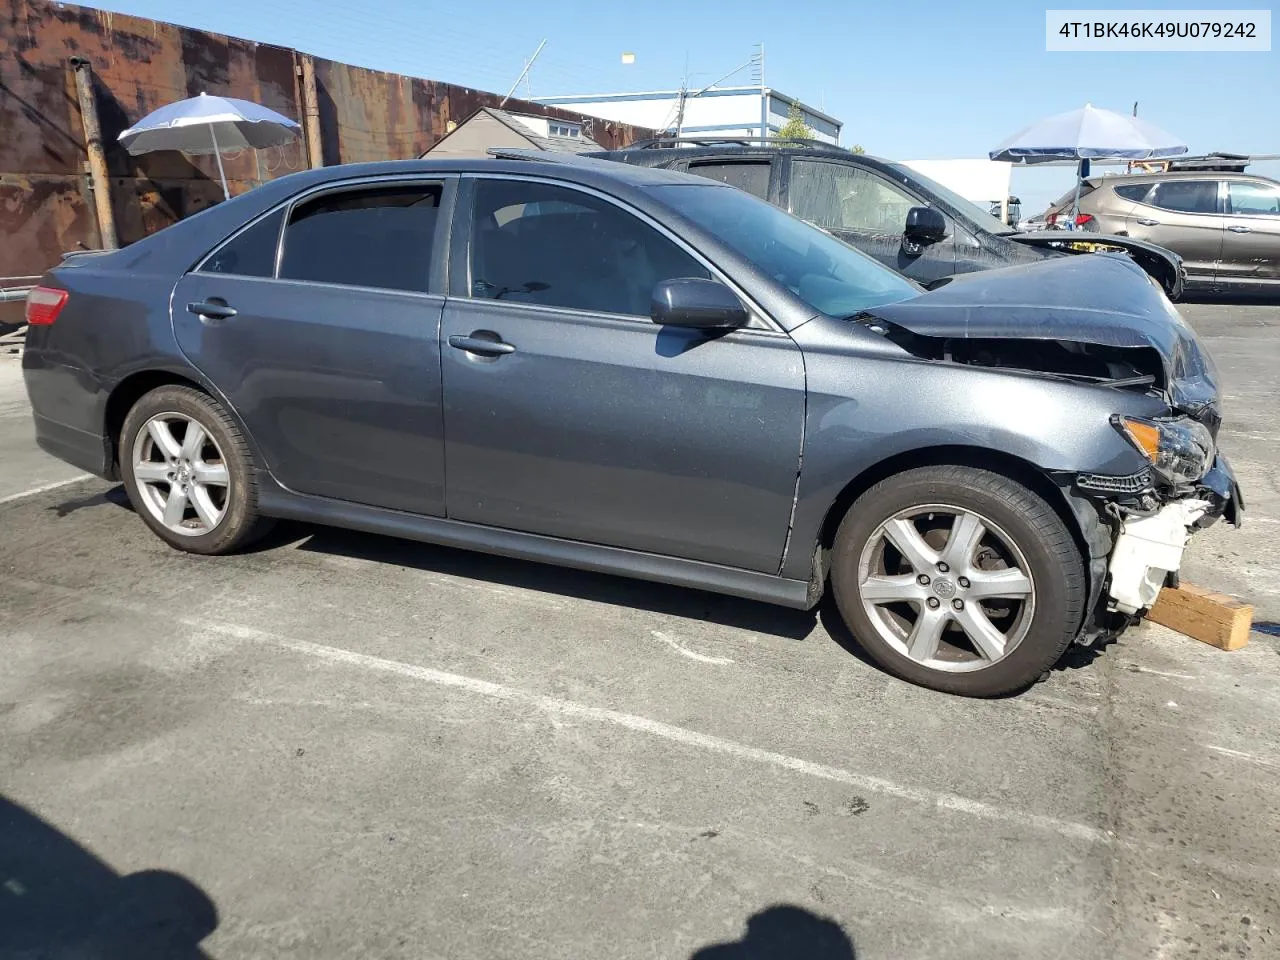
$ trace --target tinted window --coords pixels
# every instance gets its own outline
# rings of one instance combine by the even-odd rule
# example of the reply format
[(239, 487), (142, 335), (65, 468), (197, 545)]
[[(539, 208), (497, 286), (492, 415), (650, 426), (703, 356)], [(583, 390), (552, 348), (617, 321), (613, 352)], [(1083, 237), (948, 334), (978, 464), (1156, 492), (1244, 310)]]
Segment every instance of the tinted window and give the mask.
[(471, 248), (470, 280), (472, 296), (573, 309), (648, 316), (653, 289), (659, 280), (688, 277), (710, 278), (709, 272), (681, 248), (632, 215), (609, 202), (582, 192), (545, 184), (484, 179), (477, 181)]
[(766, 202), (741, 192), (708, 185), (704, 187), (682, 185), (650, 187), (650, 193), (707, 231), (816, 310), (837, 317), (848, 317), (868, 308), (917, 296), (919, 287), (845, 243)]
[(1179, 212), (1211, 214), (1217, 212), (1217, 202), (1218, 186), (1217, 181), (1198, 181), (1183, 180), (1158, 183), (1153, 189), (1151, 198), (1147, 202), (1162, 209)]
[(899, 234), (903, 231), (907, 210), (920, 204), (913, 197), (863, 168), (843, 164), (796, 159), (792, 162), (789, 192), (791, 211), (797, 216), (826, 229), (841, 229), (888, 234)]
[(439, 184), (374, 188), (325, 195), (296, 206), (285, 232), (283, 256), (279, 276), (288, 279), (345, 284), (423, 292), (427, 291), (431, 256), (441, 193)]
[(1150, 184), (1129, 184), (1116, 186), (1114, 189), (1115, 194), (1125, 200), (1139, 202), (1143, 200), (1150, 188)]
[(258, 277), (273, 277), (279, 232), (284, 211), (278, 211), (262, 220), (233, 238), (212, 254), (200, 267), (200, 271)]
[(691, 162), (688, 172), (731, 185), (763, 199), (768, 199), (770, 172), (770, 165), (767, 161), (737, 162), (717, 161), (713, 162)]
[(1230, 209), (1233, 214), (1246, 215), (1280, 215), (1280, 186), (1238, 181), (1231, 181), (1229, 187)]

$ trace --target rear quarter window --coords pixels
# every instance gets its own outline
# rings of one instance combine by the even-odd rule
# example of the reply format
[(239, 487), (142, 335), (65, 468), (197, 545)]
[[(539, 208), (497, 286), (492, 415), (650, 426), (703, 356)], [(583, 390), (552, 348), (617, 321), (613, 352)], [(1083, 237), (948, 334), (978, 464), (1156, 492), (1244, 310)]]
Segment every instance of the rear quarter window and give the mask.
[(1119, 185), (1114, 188), (1115, 194), (1124, 200), (1136, 202), (1142, 202), (1147, 195), (1150, 189), (1151, 184), (1128, 184), (1124, 185)]

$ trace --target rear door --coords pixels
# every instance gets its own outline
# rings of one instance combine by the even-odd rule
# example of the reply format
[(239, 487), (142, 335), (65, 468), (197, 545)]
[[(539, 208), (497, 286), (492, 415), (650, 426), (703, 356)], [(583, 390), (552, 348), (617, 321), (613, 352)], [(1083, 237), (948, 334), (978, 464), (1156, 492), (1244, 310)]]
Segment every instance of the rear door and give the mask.
[(177, 283), (171, 303), (176, 337), (187, 358), (217, 386), (243, 419), (273, 475), (292, 491), (431, 515), (444, 515), (444, 476), (439, 347), (439, 326), (444, 302), (443, 235), (456, 180), (436, 178), (346, 185), (314, 192), (256, 222), (226, 242)]
[(753, 328), (718, 333), (654, 325), (648, 317), (653, 288), (660, 279), (715, 276), (709, 265), (660, 227), (599, 194), (562, 184), (516, 177), (476, 177), (463, 189), (455, 253), (442, 330), (448, 517), (463, 521), (776, 573), (784, 550), (799, 463), (804, 419), (804, 372), (799, 350), (789, 337), (760, 320)]
[(1165, 247), (1181, 255), (1189, 275), (1205, 280), (1215, 277), (1222, 254), (1225, 224), (1220, 197), (1219, 181), (1215, 179), (1179, 179), (1158, 181), (1142, 201), (1129, 212), (1130, 235)]
[(788, 210), (795, 215), (822, 228), (902, 274), (926, 285), (956, 272), (956, 226), (948, 219), (948, 234), (945, 239), (916, 252), (905, 249), (902, 241), (907, 213), (911, 207), (928, 205), (899, 186), (863, 167), (837, 161), (794, 157), (791, 162), (787, 190)]
[(1227, 206), (1226, 225), (1219, 278), (1227, 281), (1250, 282), (1280, 281), (1280, 185), (1260, 181), (1228, 180), (1227, 185)]

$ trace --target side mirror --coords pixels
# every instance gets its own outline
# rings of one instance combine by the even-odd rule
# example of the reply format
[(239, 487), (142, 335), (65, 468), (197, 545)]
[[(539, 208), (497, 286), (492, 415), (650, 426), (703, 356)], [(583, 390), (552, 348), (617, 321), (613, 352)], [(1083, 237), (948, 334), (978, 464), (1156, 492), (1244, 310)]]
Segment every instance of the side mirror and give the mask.
[(903, 237), (906, 244), (922, 247), (939, 242), (946, 237), (946, 221), (943, 215), (933, 208), (917, 206), (909, 209), (906, 218)]
[(658, 324), (701, 329), (726, 330), (744, 326), (748, 321), (747, 309), (731, 289), (718, 281), (696, 278), (678, 278), (660, 281), (653, 290), (651, 305), (651, 319)]

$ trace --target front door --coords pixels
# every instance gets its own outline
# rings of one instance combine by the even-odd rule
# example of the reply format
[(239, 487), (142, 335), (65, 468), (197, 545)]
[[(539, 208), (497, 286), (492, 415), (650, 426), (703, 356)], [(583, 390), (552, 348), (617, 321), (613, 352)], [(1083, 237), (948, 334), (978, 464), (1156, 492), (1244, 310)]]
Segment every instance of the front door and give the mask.
[(594, 193), (533, 180), (483, 177), (470, 181), (475, 191), (453, 234), (467, 243), (466, 257), (456, 259), (442, 327), (448, 514), (452, 519), (774, 573), (783, 555), (799, 464), (804, 416), (804, 374), (799, 350), (789, 337), (764, 325), (723, 334), (654, 325), (647, 316), (653, 287), (660, 279), (713, 276), (705, 263), (641, 217)]
[(788, 209), (795, 215), (826, 230), (894, 270), (924, 285), (956, 273), (956, 227), (948, 221), (948, 235), (943, 240), (919, 249), (907, 249), (902, 242), (907, 213), (912, 207), (926, 205), (900, 187), (864, 168), (850, 163), (796, 157), (790, 164), (788, 190)]
[(1211, 179), (1195, 180), (1178, 179), (1158, 182), (1141, 202), (1134, 205), (1127, 215), (1130, 236), (1169, 248), (1181, 256), (1189, 276), (1203, 280), (1213, 278), (1217, 272), (1222, 253), (1225, 222), (1219, 198), (1219, 182)]
[[(446, 183), (436, 180), (330, 190), (269, 215), (230, 240), (179, 281), (172, 297), (172, 318), (179, 345), (189, 360), (224, 394), (242, 418), (273, 476), (292, 491), (425, 514), (444, 515), (442, 414), (439, 366), (439, 326), (444, 304), (442, 269), (434, 269), (432, 252), (443, 225), (440, 211)], [(277, 241), (284, 222), (284, 232), (277, 270)]]
[(1227, 214), (1219, 279), (1239, 283), (1280, 282), (1280, 185), (1256, 181), (1228, 180)]

